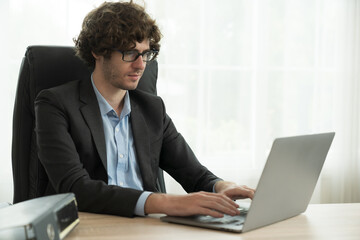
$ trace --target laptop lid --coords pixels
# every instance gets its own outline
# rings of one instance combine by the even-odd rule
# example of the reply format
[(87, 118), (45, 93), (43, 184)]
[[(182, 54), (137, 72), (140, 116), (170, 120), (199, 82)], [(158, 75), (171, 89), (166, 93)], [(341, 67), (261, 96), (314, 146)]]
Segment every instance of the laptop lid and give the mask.
[(274, 139), (270, 153), (257, 186), (255, 194), (243, 224), (236, 223), (238, 222), (222, 224), (218, 221), (212, 222), (199, 222), (199, 216), (185, 217), (174, 217), (168, 216), (160, 218), (163, 221), (190, 225), (236, 232), (244, 232), (290, 218), (299, 214), (305, 211), (309, 203), (331, 144), (334, 137), (335, 133), (323, 133), (321, 134), (307, 135)]

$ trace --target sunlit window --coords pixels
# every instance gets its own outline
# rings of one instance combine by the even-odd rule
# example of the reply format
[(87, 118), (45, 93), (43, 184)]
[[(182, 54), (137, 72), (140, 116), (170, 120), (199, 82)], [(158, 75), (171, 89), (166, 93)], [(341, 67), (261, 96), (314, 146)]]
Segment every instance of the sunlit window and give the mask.
[[(164, 99), (168, 113), (201, 162), (222, 178), (255, 187), (273, 140), (277, 137), (332, 131), (337, 132), (326, 162), (312, 202), (329, 202), (360, 201), (360, 155), (360, 121), (360, 2), (355, 0), (260, 0), (227, 0), (223, 1), (207, 0), (185, 0), (181, 1), (149, 0), (144, 3), (150, 15), (156, 19), (164, 36), (159, 58), (158, 94)], [(12, 196), (10, 155), (12, 110), (19, 67), (27, 45), (73, 45), (72, 39), (79, 33), (82, 21), (87, 13), (102, 2), (93, 0), (62, 1), (48, 0), (1, 0), (0, 5), (0, 17), (3, 34), (0, 40), (3, 56), (0, 60), (0, 68), (3, 84), (0, 104), (2, 115), (1, 158), (0, 180), (10, 184), (1, 184), (0, 196), (9, 196), (2, 201), (11, 201)], [(172, 180), (167, 180), (167, 190), (173, 193), (181, 190)]]

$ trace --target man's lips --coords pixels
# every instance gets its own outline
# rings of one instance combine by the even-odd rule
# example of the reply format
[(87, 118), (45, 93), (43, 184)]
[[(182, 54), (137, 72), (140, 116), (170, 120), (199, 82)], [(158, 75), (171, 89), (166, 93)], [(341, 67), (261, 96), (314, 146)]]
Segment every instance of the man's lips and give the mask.
[(142, 72), (141, 74), (137, 73), (131, 73), (133, 74), (128, 74), (128, 76), (132, 79), (136, 80), (140, 78), (142, 76)]

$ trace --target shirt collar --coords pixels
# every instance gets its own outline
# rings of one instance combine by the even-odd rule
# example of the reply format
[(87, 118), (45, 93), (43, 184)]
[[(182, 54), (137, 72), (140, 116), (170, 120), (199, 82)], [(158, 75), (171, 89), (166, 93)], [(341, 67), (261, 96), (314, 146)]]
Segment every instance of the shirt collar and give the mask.
[[(91, 80), (94, 91), (99, 104), (101, 115), (106, 115), (110, 112), (117, 113), (101, 94), (96, 87), (93, 80), (93, 76), (91, 73)], [(126, 91), (126, 93), (124, 97), (124, 105), (121, 113), (120, 118), (121, 119), (131, 113), (131, 107), (129, 95), (128, 91)]]

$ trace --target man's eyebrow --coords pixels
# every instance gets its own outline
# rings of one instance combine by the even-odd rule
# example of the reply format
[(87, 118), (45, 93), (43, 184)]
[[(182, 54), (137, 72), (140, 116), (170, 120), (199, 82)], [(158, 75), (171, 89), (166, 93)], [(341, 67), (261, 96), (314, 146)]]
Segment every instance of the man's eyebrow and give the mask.
[[(134, 48), (127, 51), (135, 51), (140, 52), (138, 49)], [(148, 48), (144, 50), (142, 51), (144, 52), (149, 51), (152, 49)]]

